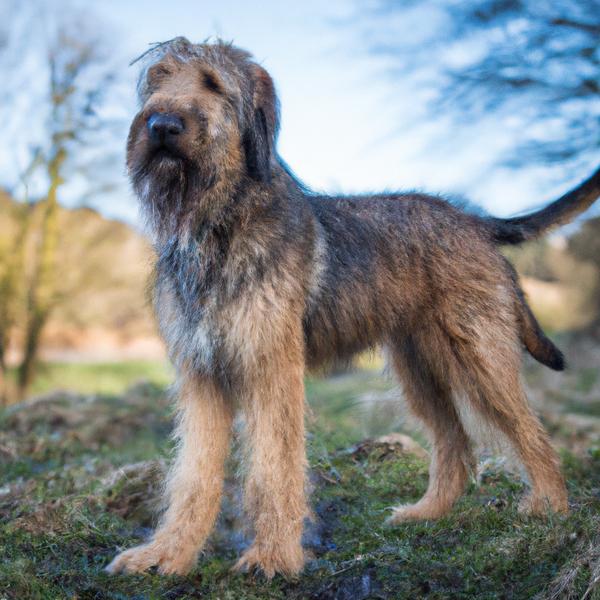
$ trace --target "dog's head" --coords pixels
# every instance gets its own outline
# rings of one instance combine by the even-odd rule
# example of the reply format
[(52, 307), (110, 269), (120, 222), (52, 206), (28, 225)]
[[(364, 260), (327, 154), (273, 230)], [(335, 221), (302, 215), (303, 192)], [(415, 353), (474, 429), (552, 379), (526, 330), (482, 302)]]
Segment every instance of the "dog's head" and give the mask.
[[(271, 177), (278, 126), (278, 104), (271, 77), (262, 67), (252, 61), (249, 54), (229, 44), (218, 42), (214, 44), (193, 44), (183, 37), (168, 42), (156, 45), (143, 57), (146, 63), (137, 86), (141, 108), (131, 124), (127, 149), (127, 166), (135, 188), (142, 197), (165, 194), (175, 189), (180, 204), (183, 190), (206, 190), (223, 181), (235, 182), (244, 177), (267, 183)], [(169, 210), (175, 207), (163, 206), (158, 210)]]

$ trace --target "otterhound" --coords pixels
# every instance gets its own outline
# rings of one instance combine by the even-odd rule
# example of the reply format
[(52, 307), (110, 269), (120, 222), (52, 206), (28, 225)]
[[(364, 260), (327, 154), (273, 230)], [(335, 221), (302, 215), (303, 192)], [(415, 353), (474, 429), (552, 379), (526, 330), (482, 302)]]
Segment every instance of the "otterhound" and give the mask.
[(130, 128), (126, 165), (153, 233), (157, 256), (153, 300), (160, 327), (177, 372), (179, 451), (167, 484), (168, 508), (150, 542), (119, 554), (108, 567), (109, 572), (140, 572), (156, 565), (161, 573), (187, 573), (193, 566), (218, 514), (233, 417), (238, 408), (245, 415), (248, 455), (244, 504), (253, 522), (254, 542), (237, 563), (240, 568), (259, 567), (267, 576), (298, 573), (303, 568), (302, 529), (307, 512), (304, 413), (304, 369), (347, 357), (377, 345), (386, 346), (411, 408), (430, 430), (433, 449), (428, 490), (416, 504), (397, 506), (390, 519), (392, 524), (411, 519), (433, 519), (446, 514), (463, 491), (473, 464), (472, 445), (457, 410), (456, 399), (466, 397), (470, 409), (499, 429), (511, 442), (529, 474), (532, 489), (520, 505), (526, 512), (567, 511), (567, 495), (557, 456), (544, 429), (528, 405), (520, 380), (521, 348), (552, 369), (563, 370), (563, 356), (541, 330), (527, 304), (513, 268), (498, 250), (500, 244), (519, 244), (569, 220), (592, 204), (600, 190), (600, 172), (543, 210), (523, 217), (506, 219), (470, 214), (437, 197), (413, 193), (331, 197), (310, 192), (297, 180), (277, 154), (278, 104), (272, 79), (246, 52), (226, 43), (195, 44), (178, 37), (149, 51), (139, 85), (140, 109)]

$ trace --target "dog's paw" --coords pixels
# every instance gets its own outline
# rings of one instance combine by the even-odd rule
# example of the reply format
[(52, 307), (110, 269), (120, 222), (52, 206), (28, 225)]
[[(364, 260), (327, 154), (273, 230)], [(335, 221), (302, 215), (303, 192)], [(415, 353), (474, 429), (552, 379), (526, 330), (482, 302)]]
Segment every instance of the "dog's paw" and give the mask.
[(418, 502), (415, 504), (400, 505), (392, 509), (392, 514), (385, 520), (385, 525), (392, 526), (411, 521), (426, 520), (434, 520), (439, 518), (448, 512), (448, 509), (430, 502)]
[(302, 547), (298, 544), (285, 549), (281, 548), (275, 548), (268, 550), (259, 548), (255, 544), (245, 551), (234, 567), (234, 571), (249, 572), (255, 570), (261, 570), (269, 580), (277, 573), (289, 577), (294, 576), (300, 573), (304, 565), (305, 559)]
[(105, 569), (109, 574), (128, 573), (140, 573), (146, 571), (152, 567), (157, 567), (160, 574), (169, 575), (173, 574), (184, 575), (190, 571), (196, 562), (196, 553), (191, 554), (183, 551), (174, 544), (167, 544), (154, 541), (135, 547), (120, 553), (113, 560)]

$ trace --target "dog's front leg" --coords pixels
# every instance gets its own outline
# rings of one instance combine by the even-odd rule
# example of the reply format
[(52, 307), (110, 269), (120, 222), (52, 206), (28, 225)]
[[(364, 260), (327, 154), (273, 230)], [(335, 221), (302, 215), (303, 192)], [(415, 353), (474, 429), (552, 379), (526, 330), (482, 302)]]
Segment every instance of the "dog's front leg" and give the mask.
[(304, 558), (301, 542), (304, 519), (308, 512), (305, 491), (305, 474), (306, 468), (304, 418), (304, 364), (300, 331), (295, 335), (288, 336), (281, 344), (268, 349), (258, 361), (244, 398), (249, 456), (245, 495), (246, 509), (253, 521), (255, 540), (236, 565), (237, 569), (259, 568), (270, 578), (277, 572), (286, 575), (295, 575), (303, 568)]
[(107, 568), (109, 573), (128, 572), (142, 572), (155, 565), (162, 574), (185, 574), (194, 566), (198, 553), (212, 529), (219, 509), (223, 483), (223, 465), (228, 452), (232, 417), (231, 409), (220, 390), (210, 381), (187, 375), (178, 382), (179, 421), (176, 432), (179, 444), (178, 455), (172, 467), (167, 486), (168, 507), (156, 532), (148, 543), (120, 553)]

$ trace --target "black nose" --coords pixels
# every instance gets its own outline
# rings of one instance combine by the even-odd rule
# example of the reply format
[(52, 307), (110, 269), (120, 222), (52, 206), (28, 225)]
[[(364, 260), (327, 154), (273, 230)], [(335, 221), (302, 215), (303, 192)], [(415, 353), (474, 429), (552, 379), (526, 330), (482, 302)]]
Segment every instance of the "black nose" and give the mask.
[(165, 113), (154, 113), (147, 119), (147, 125), (152, 141), (159, 143), (163, 143), (182, 133), (184, 126), (182, 119), (175, 114)]

